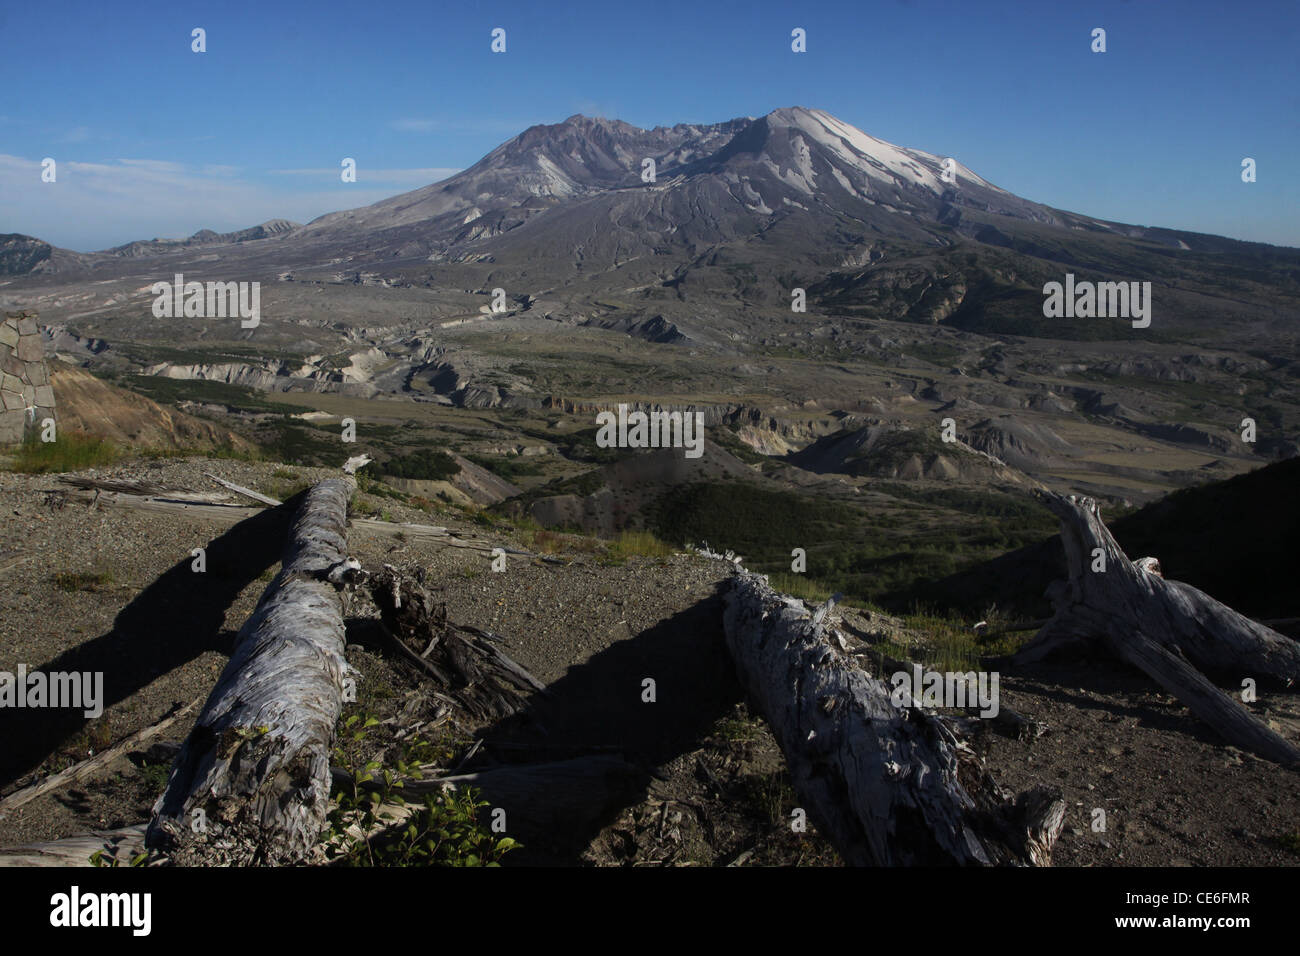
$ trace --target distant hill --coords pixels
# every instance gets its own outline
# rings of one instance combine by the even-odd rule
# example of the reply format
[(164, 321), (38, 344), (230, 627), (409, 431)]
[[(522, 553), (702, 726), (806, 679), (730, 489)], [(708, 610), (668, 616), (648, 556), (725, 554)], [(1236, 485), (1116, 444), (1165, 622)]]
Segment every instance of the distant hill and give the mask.
[(74, 429), (112, 442), (124, 448), (141, 449), (151, 448), (212, 450), (220, 447), (249, 452), (254, 447), (246, 439), (223, 427), (170, 408), (166, 408), (139, 394), (119, 388), (94, 376), (82, 369), (51, 360), (50, 371), (56, 398), (57, 417), (60, 427)]
[[(1222, 481), (1177, 491), (1108, 525), (1128, 557), (1154, 556), (1160, 560), (1165, 578), (1187, 582), (1242, 613), (1264, 619), (1300, 616), (1300, 552), (1295, 545), (1300, 538), (1300, 458), (1292, 458)], [(978, 613), (990, 605), (1036, 617), (1050, 614), (1050, 605), (1042, 595), (1049, 582), (1065, 576), (1064, 557), (1058, 535), (1048, 541), (1020, 549), (926, 586), (922, 600)]]
[(88, 256), (54, 246), (49, 243), (33, 237), (16, 233), (12, 234), (0, 234), (0, 277), (13, 277), (36, 276), (71, 269), (83, 269), (92, 264), (97, 257), (93, 255)]
[(156, 255), (193, 246), (248, 242), (286, 235), (299, 228), (299, 224), (283, 219), (273, 219), (253, 227), (226, 233), (218, 233), (209, 229), (203, 229), (186, 239), (154, 239), (146, 241), (136, 241), (106, 250), (105, 254), (128, 258)]

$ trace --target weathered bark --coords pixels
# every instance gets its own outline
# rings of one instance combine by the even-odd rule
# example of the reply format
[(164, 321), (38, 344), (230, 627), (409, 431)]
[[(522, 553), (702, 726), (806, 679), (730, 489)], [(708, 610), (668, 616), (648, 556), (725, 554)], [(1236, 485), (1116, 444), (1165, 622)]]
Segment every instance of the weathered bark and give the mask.
[(1103, 523), (1097, 503), (1091, 498), (1042, 494), (1049, 508), (1059, 517), (1069, 576), (1048, 590), (1057, 613), (1013, 659), (1018, 663), (1032, 662), (1064, 648), (1099, 641), (1115, 655), (1145, 672), (1231, 743), (1287, 765), (1300, 764), (1300, 748), (1283, 739), (1196, 670), (1289, 685), (1300, 678), (1300, 644), (1241, 615), (1186, 583), (1164, 580), (1153, 559), (1129, 560)]
[(989, 776), (973, 753), (958, 742), (946, 720), (917, 708), (895, 708), (888, 685), (866, 673), (830, 644), (827, 624), (808, 615), (801, 602), (774, 592), (762, 577), (739, 570), (726, 594), (725, 635), (742, 682), (770, 725), (785, 756), (796, 790), (808, 815), (849, 865), (991, 864), (1049, 864), (1051, 847), (1063, 824), (1064, 804), (1058, 792), (1034, 790), (1013, 801)]
[(176, 760), (166, 789), (156, 804), (147, 839), (179, 863), (292, 863), (305, 857), (316, 842), (328, 811), (330, 791), (329, 748), (342, 706), (343, 679), (346, 671), (344, 626), (340, 595), (325, 577), (346, 558), (346, 510), (355, 483), (351, 477), (321, 481), (306, 494), (291, 529), (281, 569), (237, 637), (235, 650)]

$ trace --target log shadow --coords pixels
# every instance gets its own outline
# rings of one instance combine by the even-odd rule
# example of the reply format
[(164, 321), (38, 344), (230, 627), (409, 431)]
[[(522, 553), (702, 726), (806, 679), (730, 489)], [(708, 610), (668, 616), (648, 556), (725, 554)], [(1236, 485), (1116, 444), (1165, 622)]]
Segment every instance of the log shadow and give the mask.
[[(239, 522), (206, 545), (206, 573), (194, 573), (188, 555), (142, 590), (118, 615), (111, 630), (28, 670), (44, 672), (103, 673), (102, 704), (104, 710), (136, 693), (152, 681), (212, 649), (230, 655), (236, 631), (225, 627), (226, 612), (242, 590), (281, 559), (285, 540), (302, 495)], [(84, 708), (33, 708), (0, 707), (0, 789), (32, 772), (60, 746), (94, 720), (84, 716)]]
[[(503, 865), (581, 865), (580, 855), (602, 829), (624, 809), (643, 800), (656, 768), (697, 748), (719, 718), (725, 716), (743, 697), (723, 635), (721, 586), (714, 594), (655, 626), (599, 652), (548, 686), (545, 694), (533, 694), (525, 710), (504, 719), (478, 735), (485, 741), (472, 771), (508, 763), (530, 763), (574, 756), (584, 752), (619, 753), (640, 771), (620, 789), (618, 800), (598, 814), (582, 814), (572, 828), (541, 833), (512, 832), (525, 846), (504, 858)], [(644, 702), (644, 679), (654, 679), (655, 702)], [(537, 793), (534, 799), (545, 800), (546, 793)]]
[[(1177, 710), (1165, 709), (1149, 697), (1156, 694), (1172, 696), (1156, 682), (1135, 668), (1130, 668), (1108, 656), (1091, 656), (1087, 667), (1073, 666), (1064, 659), (1033, 662), (1005, 674), (1018, 680), (1024, 685), (1017, 689), (1082, 710), (1103, 712), (1118, 718), (1136, 718), (1142, 727), (1183, 736), (1217, 746), (1224, 746), (1229, 742), (1175, 699)], [(1103, 696), (1102, 701), (1087, 697), (1080, 690)], [(1121, 698), (1136, 697), (1136, 701)]]

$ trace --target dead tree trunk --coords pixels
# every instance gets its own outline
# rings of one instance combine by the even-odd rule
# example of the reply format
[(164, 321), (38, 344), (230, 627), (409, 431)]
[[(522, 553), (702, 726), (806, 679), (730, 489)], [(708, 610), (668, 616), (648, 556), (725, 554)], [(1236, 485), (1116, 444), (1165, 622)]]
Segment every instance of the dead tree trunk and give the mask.
[(108, 831), (97, 831), (53, 841), (0, 849), (0, 867), (92, 867), (92, 857), (98, 852), (103, 865), (129, 866), (136, 857), (145, 852), (145, 823)]
[(1145, 672), (1231, 743), (1286, 765), (1300, 764), (1300, 749), (1281, 737), (1196, 670), (1289, 685), (1300, 678), (1300, 644), (1241, 615), (1188, 584), (1164, 580), (1154, 559), (1128, 560), (1103, 522), (1095, 499), (1042, 494), (1047, 506), (1059, 517), (1069, 577), (1049, 590), (1057, 613), (1014, 658), (1015, 663), (1033, 662), (1065, 647), (1100, 639), (1112, 653)]
[(801, 602), (777, 593), (759, 576), (739, 570), (726, 594), (725, 636), (743, 685), (764, 715), (785, 755), (796, 791), (808, 815), (849, 865), (1006, 864), (1050, 864), (1050, 850), (1063, 825), (1065, 805), (1058, 793), (1039, 788), (1013, 800), (988, 775), (975, 755), (958, 741), (946, 721), (919, 708), (894, 707), (888, 686), (863, 671), (833, 647), (820, 617), (810, 618)]
[(149, 847), (164, 850), (175, 862), (219, 864), (291, 863), (304, 858), (315, 844), (328, 811), (330, 792), (330, 744), (342, 706), (343, 677), (346, 672), (344, 626), (340, 596), (326, 576), (346, 559), (346, 511), (355, 482), (349, 477), (322, 481), (307, 492), (291, 528), (281, 570), (238, 635), (235, 650), (176, 760), (165, 791), (156, 804), (148, 835)]

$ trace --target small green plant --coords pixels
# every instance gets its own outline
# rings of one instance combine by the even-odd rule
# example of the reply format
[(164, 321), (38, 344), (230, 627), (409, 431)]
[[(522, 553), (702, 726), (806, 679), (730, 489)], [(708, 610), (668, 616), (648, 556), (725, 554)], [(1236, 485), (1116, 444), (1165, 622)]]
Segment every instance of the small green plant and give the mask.
[(155, 764), (144, 760), (139, 768), (141, 775), (147, 783), (151, 793), (157, 795), (164, 791), (170, 774), (170, 765), (166, 763)]
[[(89, 860), (90, 864), (95, 867), (122, 867), (122, 860), (114, 854), (108, 854), (102, 849), (96, 851), (90, 855)], [(138, 867), (147, 865), (150, 860), (150, 854), (147, 850), (131, 858), (127, 864), (131, 867)]]
[(743, 742), (752, 740), (758, 737), (759, 731), (755, 724), (749, 721), (734, 717), (721, 718), (714, 727), (714, 732), (717, 737), (730, 742)]
[(787, 775), (784, 770), (750, 775), (743, 779), (742, 784), (744, 796), (755, 814), (769, 825), (775, 827), (784, 825), (786, 818), (786, 807), (794, 804), (796, 797)]
[(347, 780), (335, 794), (324, 837), (325, 857), (335, 864), (357, 866), (497, 866), (506, 853), (520, 845), (510, 837), (499, 837), (477, 819), (488, 804), (471, 788), (420, 794), (419, 802), (408, 803), (405, 796), (406, 782), (422, 780), (425, 765), (438, 755), (438, 747), (418, 735), (403, 741), (391, 771), (378, 760), (369, 760), (358, 768), (350, 755), (380, 721), (372, 715), (354, 714), (345, 719), (340, 738), (351, 746), (335, 748), (335, 762), (348, 771)]

